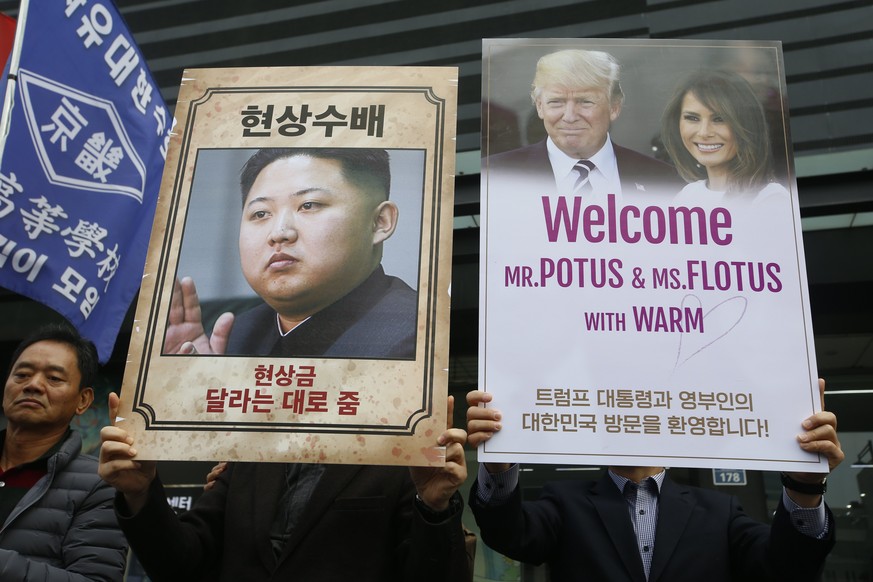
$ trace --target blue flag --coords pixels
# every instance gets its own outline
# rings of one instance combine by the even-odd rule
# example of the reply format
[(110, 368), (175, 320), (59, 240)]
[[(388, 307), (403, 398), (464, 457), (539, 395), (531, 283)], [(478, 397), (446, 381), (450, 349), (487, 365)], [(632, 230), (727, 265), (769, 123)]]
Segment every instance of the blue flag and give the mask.
[(110, 0), (41, 0), (29, 2), (9, 132), (0, 164), (0, 285), (42, 303), (59, 312), (96, 344), (102, 363), (109, 359), (122, 321), (140, 285), (154, 215), (172, 121), (145, 62), (123, 20)]

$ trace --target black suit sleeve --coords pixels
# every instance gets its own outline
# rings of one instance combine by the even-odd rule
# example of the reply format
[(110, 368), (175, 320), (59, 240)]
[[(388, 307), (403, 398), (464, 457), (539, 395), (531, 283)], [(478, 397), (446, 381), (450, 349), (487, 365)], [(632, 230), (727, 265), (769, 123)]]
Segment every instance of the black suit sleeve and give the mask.
[[(674, 485), (665, 481), (661, 493), (655, 549), (651, 575), (657, 580), (704, 580), (708, 582), (744, 582), (771, 581), (812, 582), (819, 579), (828, 553), (834, 545), (834, 517), (828, 512), (829, 535), (820, 540), (801, 534), (791, 523), (789, 513), (780, 505), (771, 525), (759, 522), (745, 513), (736, 497), (709, 490)], [(522, 501), (518, 487), (506, 503), (496, 506), (485, 506), (473, 495), (470, 502), (484, 542), (491, 548), (513, 559), (532, 564), (549, 563), (552, 580), (578, 580), (581, 571), (591, 580), (644, 581), (644, 573), (626, 503), (607, 476), (599, 482), (588, 484), (570, 481), (546, 484), (538, 501)]]
[(502, 554), (519, 561), (539, 565), (549, 560), (551, 554), (558, 545), (562, 519), (562, 514), (557, 498), (552, 495), (548, 484), (541, 497), (536, 503), (522, 503), (519, 487), (515, 488), (506, 503), (494, 506), (487, 506), (481, 503), (475, 494), (478, 487), (477, 481), (471, 489), (470, 504), (484, 541), (488, 546)]
[(226, 484), (233, 466), (229, 466), (211, 489), (198, 498), (197, 511), (189, 511), (184, 514), (184, 520), (180, 519), (169, 505), (163, 485), (157, 476), (150, 486), (147, 503), (137, 514), (131, 516), (121, 493), (116, 494), (115, 507), (119, 523), (134, 552), (153, 582), (180, 580), (199, 580), (219, 564), (223, 531)]
[(403, 567), (404, 576), (401, 580), (436, 582), (463, 582), (472, 580), (472, 566), (469, 562), (466, 551), (465, 539), (461, 520), (463, 505), (460, 494), (456, 492), (457, 508), (442, 521), (434, 522), (426, 518), (418, 508), (413, 507), (412, 512), (408, 551), (404, 552), (405, 556)]
[[(805, 535), (797, 530), (791, 522), (789, 513), (780, 501), (769, 531), (769, 538), (755, 543), (748, 533), (757, 523), (744, 514), (732, 524), (732, 562), (735, 580), (775, 580), (789, 582), (813, 582), (819, 580), (823, 571), (826, 557), (835, 544), (834, 531), (834, 516), (827, 508), (828, 533), (822, 540)], [(762, 564), (769, 571), (767, 576), (762, 576)], [(744, 525), (745, 521), (752, 522), (752, 526)]]

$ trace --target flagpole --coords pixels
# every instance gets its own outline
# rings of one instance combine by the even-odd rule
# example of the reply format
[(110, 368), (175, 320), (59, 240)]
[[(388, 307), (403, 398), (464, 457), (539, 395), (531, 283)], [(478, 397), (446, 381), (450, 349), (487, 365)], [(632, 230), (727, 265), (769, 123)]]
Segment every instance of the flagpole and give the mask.
[(6, 81), (6, 90), (0, 118), (0, 163), (2, 161), (9, 130), (10, 121), (19, 67), (21, 48), (23, 40), (29, 5), (29, 0), (21, 0), (12, 49), (9, 58), (9, 72)]

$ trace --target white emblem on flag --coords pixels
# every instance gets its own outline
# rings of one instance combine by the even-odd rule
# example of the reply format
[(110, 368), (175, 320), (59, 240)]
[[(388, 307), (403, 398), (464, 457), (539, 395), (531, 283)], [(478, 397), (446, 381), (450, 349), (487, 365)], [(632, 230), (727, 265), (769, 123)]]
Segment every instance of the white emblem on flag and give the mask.
[(115, 106), (112, 102), (80, 91), (21, 68), (18, 77), (24, 113), (37, 154), (47, 178), (51, 183), (74, 188), (130, 196), (142, 204), (145, 181), (145, 166), (133, 146)]

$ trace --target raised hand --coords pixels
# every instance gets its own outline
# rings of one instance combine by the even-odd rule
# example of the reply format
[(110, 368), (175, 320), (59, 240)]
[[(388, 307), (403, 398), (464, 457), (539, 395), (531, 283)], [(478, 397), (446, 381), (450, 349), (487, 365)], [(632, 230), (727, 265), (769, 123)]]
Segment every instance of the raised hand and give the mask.
[(225, 460), (214, 465), (207, 475), (207, 480), (204, 486), (204, 491), (207, 491), (213, 488), (216, 480), (218, 479), (219, 475), (225, 471), (227, 464)]
[[(468, 406), (467, 419), (468, 442), (475, 447), (487, 441), (502, 428), (502, 415), (498, 409), (483, 406), (493, 400), (493, 394), (477, 390), (469, 391), (466, 398)], [(512, 464), (506, 463), (485, 463), (486, 469), (492, 473), (502, 472), (508, 470)]]
[(202, 323), (201, 307), (194, 282), (189, 276), (175, 281), (170, 305), (168, 326), (165, 337), (163, 354), (225, 354), (227, 341), (232, 328), (234, 317), (232, 313), (223, 313), (216, 321), (211, 338), (207, 336)]
[[(824, 410), (824, 397), (825, 383), (824, 379), (819, 379), (819, 386), (822, 410), (805, 419), (801, 424), (804, 431), (797, 435), (798, 444), (804, 451), (818, 453), (824, 455), (828, 461), (829, 471), (833, 471), (844, 459), (845, 455), (841, 448), (837, 433), (837, 420), (835, 415), (831, 412)], [(805, 483), (821, 483), (827, 475), (820, 473), (792, 473), (788, 475), (797, 481)], [(820, 495), (805, 496), (796, 492), (790, 492), (791, 498), (802, 505), (809, 503), (817, 505)], [(800, 503), (804, 500), (808, 503)]]
[(446, 447), (446, 463), (444, 467), (409, 467), (410, 473), (420, 499), (429, 507), (435, 511), (441, 511), (449, 508), (449, 500), (465, 481), (467, 476), (467, 472), (463, 446), (466, 441), (466, 432), (462, 429), (452, 428), (452, 418), (454, 403), (454, 397), (449, 395), (447, 403), (447, 430), (437, 438), (437, 445)]
[(146, 501), (149, 487), (156, 474), (156, 462), (135, 460), (136, 452), (133, 439), (126, 431), (115, 425), (119, 404), (119, 397), (114, 393), (109, 393), (109, 418), (110, 424), (101, 430), (101, 446), (99, 458), (98, 474), (107, 483), (123, 494), (131, 512), (135, 514), (142, 508)]

